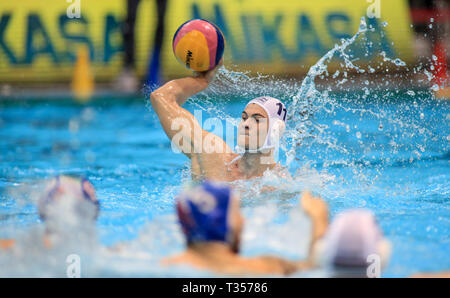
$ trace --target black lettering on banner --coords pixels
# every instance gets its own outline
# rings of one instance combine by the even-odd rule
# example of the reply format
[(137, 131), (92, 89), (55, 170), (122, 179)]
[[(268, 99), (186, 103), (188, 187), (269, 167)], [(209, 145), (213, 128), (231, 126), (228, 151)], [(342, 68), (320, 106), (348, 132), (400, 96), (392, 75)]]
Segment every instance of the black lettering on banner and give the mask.
[(6, 43), (5, 39), (6, 33), (5, 33), (12, 15), (9, 13), (1, 16), (0, 21), (0, 49), (3, 49), (10, 62), (10, 63), (15, 64), (17, 63), (17, 60), (13, 52), (10, 48)]

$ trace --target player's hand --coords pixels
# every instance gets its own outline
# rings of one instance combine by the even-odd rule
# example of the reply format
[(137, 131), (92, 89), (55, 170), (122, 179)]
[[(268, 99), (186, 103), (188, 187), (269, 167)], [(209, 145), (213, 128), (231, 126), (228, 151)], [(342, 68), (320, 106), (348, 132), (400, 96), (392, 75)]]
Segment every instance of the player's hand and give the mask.
[(218, 70), (223, 64), (223, 57), (216, 66), (216, 67), (208, 71), (202, 72), (195, 72), (195, 76), (204, 78), (207, 81), (208, 85), (211, 81), (212, 82), (216, 75)]
[(325, 201), (319, 197), (315, 197), (308, 191), (306, 191), (302, 193), (301, 200), (301, 205), (306, 213), (311, 217), (314, 218), (327, 218), (328, 216), (328, 207)]

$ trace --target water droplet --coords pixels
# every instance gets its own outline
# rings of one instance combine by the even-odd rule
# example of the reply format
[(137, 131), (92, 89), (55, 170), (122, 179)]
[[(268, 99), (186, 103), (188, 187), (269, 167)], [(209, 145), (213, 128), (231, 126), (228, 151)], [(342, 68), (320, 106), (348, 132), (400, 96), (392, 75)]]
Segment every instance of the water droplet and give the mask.
[(431, 80), (433, 77), (433, 75), (429, 72), (426, 70), (424, 70), (424, 73), (427, 77), (428, 81), (432, 81)]
[(77, 120), (71, 119), (69, 122), (69, 131), (72, 133), (77, 133), (79, 129), (79, 124)]
[(81, 117), (83, 121), (88, 122), (92, 121), (95, 117), (95, 112), (93, 108), (90, 107), (83, 109)]
[(408, 95), (413, 96), (415, 95), (415, 92), (411, 90), (408, 90), (407, 93)]
[(367, 26), (365, 19), (365, 17), (361, 17), (360, 26), (359, 25), (359, 30), (362, 31), (366, 30)]
[(356, 136), (358, 139), (361, 139), (361, 134), (362, 133), (358, 132), (357, 131)]

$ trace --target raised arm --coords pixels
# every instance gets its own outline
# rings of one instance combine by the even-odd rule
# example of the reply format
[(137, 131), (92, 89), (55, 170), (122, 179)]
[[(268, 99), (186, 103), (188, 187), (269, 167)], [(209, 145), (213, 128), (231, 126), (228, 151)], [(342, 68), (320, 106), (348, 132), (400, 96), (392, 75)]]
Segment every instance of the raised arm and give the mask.
[(301, 199), (301, 205), (305, 211), (311, 219), (312, 223), (312, 230), (310, 246), (309, 251), (309, 261), (312, 265), (313, 261), (313, 257), (314, 249), (316, 245), (318, 240), (324, 236), (328, 228), (328, 208), (326, 202), (319, 197), (314, 197), (310, 192), (306, 191), (307, 192), (303, 192)]
[(314, 268), (316, 265), (314, 261), (314, 249), (318, 240), (324, 236), (328, 227), (328, 210), (327, 205), (320, 197), (315, 197), (309, 192), (303, 192), (300, 202), (303, 209), (311, 219), (312, 223), (312, 232), (308, 258), (306, 260), (292, 261), (277, 257), (269, 256), (263, 256), (251, 259), (250, 263), (263, 273), (282, 274), (287, 275), (297, 271), (302, 271)]
[[(192, 114), (181, 106), (188, 100), (188, 98), (198, 93), (207, 88), (209, 84), (213, 79), (218, 69), (222, 65), (222, 61), (217, 67), (212, 70), (205, 73), (197, 73), (195, 77), (189, 77), (170, 81), (158, 89), (151, 93), (151, 100), (152, 106), (158, 116), (164, 130), (169, 139), (174, 142), (183, 153), (190, 157), (194, 149), (194, 145), (202, 144), (202, 141), (209, 133), (201, 128), (201, 126)], [(222, 139), (216, 137), (216, 142), (221, 142), (226, 145)]]

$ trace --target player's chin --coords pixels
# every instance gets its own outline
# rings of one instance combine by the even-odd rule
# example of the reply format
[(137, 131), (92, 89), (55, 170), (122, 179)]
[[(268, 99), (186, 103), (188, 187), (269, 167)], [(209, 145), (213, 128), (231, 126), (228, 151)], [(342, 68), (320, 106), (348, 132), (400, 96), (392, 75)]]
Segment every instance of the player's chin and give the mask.
[(247, 134), (241, 134), (243, 135), (238, 135), (237, 143), (240, 148), (244, 148), (246, 152), (247, 151), (250, 151), (259, 150), (257, 149), (261, 147), (260, 141), (259, 143), (258, 139), (252, 138)]
[(248, 135), (243, 134), (239, 134), (237, 139), (237, 143), (239, 147), (244, 148), (247, 150), (247, 148), (249, 145), (249, 139)]

